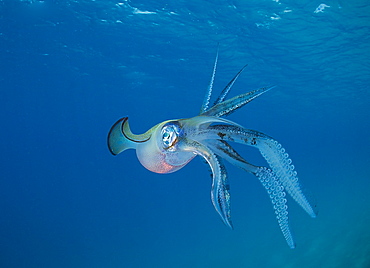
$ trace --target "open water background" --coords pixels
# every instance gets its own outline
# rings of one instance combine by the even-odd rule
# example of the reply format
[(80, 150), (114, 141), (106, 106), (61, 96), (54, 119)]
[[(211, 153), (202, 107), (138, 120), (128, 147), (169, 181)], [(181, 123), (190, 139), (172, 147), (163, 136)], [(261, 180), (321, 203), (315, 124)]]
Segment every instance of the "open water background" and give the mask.
[[(0, 8), (0, 267), (315, 267), (370, 267), (370, 90), (370, 3), (365, 0), (341, 1), (275, 0), (195, 1), (127, 1), (95, 0), (36, 1), (1, 0)], [(267, 194), (255, 177), (227, 164), (231, 187), (234, 230), (230, 230), (222, 224), (210, 201), (210, 181), (207, 168), (198, 157), (177, 173), (162, 175), (149, 172), (137, 161), (134, 151), (127, 151), (116, 157), (111, 156), (106, 145), (106, 136), (112, 124), (121, 117), (129, 116), (133, 133), (142, 133), (159, 122), (169, 119), (192, 117), (197, 114), (211, 75), (218, 42), (220, 54), (214, 89), (220, 91), (244, 64), (249, 64), (230, 94), (237, 95), (262, 86), (273, 84), (277, 86), (228, 118), (248, 128), (262, 131), (281, 142), (293, 160), (301, 182), (318, 206), (319, 216), (312, 220), (292, 200), (288, 200), (290, 221), (298, 247), (290, 250), (280, 232)], [(239, 152), (250, 162), (261, 165), (267, 164), (255, 149), (236, 145)]]

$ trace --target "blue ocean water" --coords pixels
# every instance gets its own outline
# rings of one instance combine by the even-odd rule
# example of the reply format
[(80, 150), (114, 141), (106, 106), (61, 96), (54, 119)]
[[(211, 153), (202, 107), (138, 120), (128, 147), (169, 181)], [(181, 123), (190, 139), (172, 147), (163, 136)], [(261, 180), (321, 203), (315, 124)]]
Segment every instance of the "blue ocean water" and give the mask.
[[(2, 127), (0, 145), (0, 267), (319, 267), (370, 267), (370, 109), (370, 5), (368, 1), (309, 0), (155, 1), (67, 0), (63, 1), (17, 0), (0, 0), (0, 120)], [(246, 127), (266, 133), (283, 144), (293, 161), (302, 184), (317, 206), (320, 213), (316, 219), (310, 218), (292, 199), (288, 199), (289, 215), (297, 246), (293, 251), (288, 247), (279, 229), (268, 195), (255, 177), (227, 164), (232, 198), (232, 216), (235, 230), (231, 231), (221, 221), (210, 201), (211, 183), (207, 166), (197, 158), (178, 172), (164, 175), (152, 173), (140, 165), (133, 149), (115, 157), (109, 153), (106, 143), (107, 134), (114, 121), (128, 115), (133, 133), (142, 133), (163, 120), (192, 117), (198, 114), (212, 71), (218, 43), (219, 61), (214, 88), (219, 92), (245, 63), (249, 64), (230, 92), (234, 96), (268, 84), (278, 86), (228, 117)], [(250, 163), (267, 165), (256, 149), (238, 145), (237, 149)]]

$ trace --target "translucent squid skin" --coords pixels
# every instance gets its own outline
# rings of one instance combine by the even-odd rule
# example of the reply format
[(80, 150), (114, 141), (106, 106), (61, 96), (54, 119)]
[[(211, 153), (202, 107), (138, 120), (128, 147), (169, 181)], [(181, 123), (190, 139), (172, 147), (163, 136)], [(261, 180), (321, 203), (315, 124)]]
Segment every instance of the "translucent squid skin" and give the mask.
[[(119, 120), (112, 126), (108, 136), (108, 148), (112, 154), (116, 155), (128, 149), (135, 149), (138, 159), (143, 166), (152, 172), (161, 173), (172, 173), (184, 167), (197, 155), (201, 156), (211, 168), (212, 174), (211, 200), (216, 210), (225, 224), (233, 229), (230, 210), (230, 195), (226, 169), (223, 163), (223, 159), (240, 168), (256, 176), (266, 190), (273, 206), (279, 226), (289, 247), (294, 249), (295, 243), (289, 227), (286, 192), (312, 217), (316, 218), (316, 213), (301, 189), (296, 172), (288, 155), (279, 143), (271, 137), (258, 131), (247, 129), (231, 121), (221, 118), (230, 114), (264, 93), (274, 87), (265, 87), (242, 94), (230, 99), (225, 100), (231, 88), (245, 67), (240, 70), (224, 89), (214, 103), (210, 105), (213, 84), (218, 58), (217, 54), (210, 84), (206, 93), (199, 115), (191, 118), (165, 121), (154, 126), (144, 134), (136, 135), (131, 132), (127, 116)], [(239, 143), (257, 148), (268, 163), (269, 167), (260, 167), (249, 163), (233, 149), (229, 142)]]

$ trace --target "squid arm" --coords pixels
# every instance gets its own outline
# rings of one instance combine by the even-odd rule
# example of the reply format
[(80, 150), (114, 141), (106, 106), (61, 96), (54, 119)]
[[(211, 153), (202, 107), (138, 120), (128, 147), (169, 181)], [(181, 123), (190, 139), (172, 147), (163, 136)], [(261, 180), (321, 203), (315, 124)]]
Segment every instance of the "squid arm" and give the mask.
[(219, 51), (218, 47), (217, 50), (217, 51), (212, 74), (209, 86), (208, 87), (204, 98), (203, 103), (201, 107), (200, 113), (201, 113), (205, 112), (208, 108), (210, 101), (212, 93), (214, 80), (217, 66)]
[(288, 214), (286, 202), (287, 202), (286, 197), (285, 199), (286, 194), (283, 187), (280, 182), (276, 177), (274, 173), (271, 169), (264, 167), (256, 166), (249, 163), (232, 148), (226, 141), (220, 140), (207, 140), (206, 143), (213, 152), (229, 162), (234, 165), (246, 171), (251, 173), (257, 177), (263, 186), (266, 190), (269, 196), (273, 206), (279, 226), (287, 243), (290, 248), (295, 248), (295, 244), (292, 233), (289, 226)]
[(230, 198), (229, 185), (227, 179), (227, 173), (224, 165), (222, 159), (213, 153), (210, 149), (203, 145), (197, 142), (193, 141), (190, 143), (188, 143), (189, 148), (198, 155), (202, 156), (204, 160), (208, 163), (211, 169), (212, 173), (212, 179), (211, 198), (213, 205), (225, 224), (232, 229), (234, 228), (231, 221), (230, 208)]
[(249, 64), (245, 64), (240, 70), (234, 77), (227, 85), (222, 91), (219, 96), (215, 102), (213, 106), (220, 103), (224, 101), (235, 82), (240, 75), (247, 66)]
[(236, 110), (242, 107), (248, 103), (261, 95), (266, 92), (275, 87), (276, 86), (270, 86), (268, 87), (263, 87), (234, 97), (225, 101), (219, 103), (215, 105), (208, 110), (202, 113), (201, 115), (206, 116), (213, 116), (217, 117), (226, 116), (230, 114)]
[(316, 218), (316, 213), (301, 189), (298, 181), (297, 174), (288, 155), (279, 143), (272, 138), (260, 132), (243, 128), (233, 125), (210, 125), (207, 129), (200, 132), (198, 134), (195, 138), (199, 141), (213, 139), (219, 139), (227, 141), (231, 141), (255, 147), (259, 149), (262, 155), (268, 163), (278, 179), (279, 179), (287, 192), (312, 218)]

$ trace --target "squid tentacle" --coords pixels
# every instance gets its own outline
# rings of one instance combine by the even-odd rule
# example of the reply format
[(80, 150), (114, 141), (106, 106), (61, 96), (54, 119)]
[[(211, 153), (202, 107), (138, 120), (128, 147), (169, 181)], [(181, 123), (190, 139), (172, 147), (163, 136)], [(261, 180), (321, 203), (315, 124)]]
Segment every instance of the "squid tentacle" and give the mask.
[(285, 197), (286, 195), (284, 188), (271, 169), (265, 167), (261, 167), (255, 166), (249, 163), (234, 150), (226, 141), (218, 140), (207, 140), (206, 142), (215, 153), (229, 162), (234, 165), (242, 169), (255, 175), (259, 180), (268, 193), (274, 209), (279, 226), (287, 243), (290, 248), (295, 248), (293, 236), (290, 230), (288, 216), (288, 207), (286, 204), (287, 201)]
[(230, 189), (227, 178), (227, 174), (226, 169), (220, 157), (214, 154), (210, 149), (203, 145), (195, 141), (187, 144), (196, 154), (202, 156), (209, 165), (211, 169), (212, 173), (212, 179), (211, 198), (213, 205), (225, 224), (233, 230), (233, 227), (231, 219), (230, 200), (230, 194), (229, 189)]
[(217, 104), (212, 107), (208, 110), (202, 113), (201, 115), (206, 116), (212, 116), (219, 117), (226, 116), (230, 114), (238, 109), (242, 107), (254, 99), (258, 97), (264, 93), (275, 87), (276, 86), (272, 86), (268, 87), (263, 87), (237, 96)]
[(269, 164), (271, 168), (283, 185), (286, 190), (292, 197), (311, 217), (315, 218), (316, 214), (300, 187), (296, 171), (294, 171), (294, 166), (288, 155), (277, 141), (265, 134), (260, 132), (243, 128), (233, 125), (211, 125), (206, 129), (199, 132), (195, 139), (199, 140), (206, 139), (220, 139), (237, 142), (258, 148), (263, 156)]

